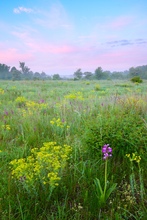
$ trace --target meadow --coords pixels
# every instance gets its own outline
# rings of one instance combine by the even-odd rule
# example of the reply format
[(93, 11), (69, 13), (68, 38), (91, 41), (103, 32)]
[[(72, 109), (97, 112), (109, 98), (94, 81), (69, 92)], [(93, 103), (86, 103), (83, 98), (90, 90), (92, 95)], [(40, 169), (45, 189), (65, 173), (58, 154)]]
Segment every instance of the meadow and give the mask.
[(147, 157), (147, 81), (137, 84), (128, 80), (80, 81), (48, 81), (0, 81), (0, 220), (96, 220), (100, 219), (109, 220), (119, 220), (123, 219), (128, 220), (142, 220), (147, 218)]

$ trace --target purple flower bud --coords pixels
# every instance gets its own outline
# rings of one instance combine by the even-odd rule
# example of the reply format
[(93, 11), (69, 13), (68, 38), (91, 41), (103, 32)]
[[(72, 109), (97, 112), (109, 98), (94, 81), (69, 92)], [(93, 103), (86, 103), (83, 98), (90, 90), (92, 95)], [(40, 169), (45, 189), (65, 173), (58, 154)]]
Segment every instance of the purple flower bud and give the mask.
[(105, 144), (102, 148), (103, 158), (105, 160), (109, 157), (113, 156), (112, 155), (112, 149), (113, 148), (109, 147), (109, 144)]
[(39, 101), (40, 104), (46, 102), (42, 99), (40, 100)]
[(108, 147), (108, 149), (107, 149), (109, 153), (112, 153), (112, 148)]
[(107, 148), (105, 147), (102, 148), (102, 153), (106, 153)]
[(4, 114), (6, 116), (8, 116), (9, 112), (8, 114), (8, 111), (5, 111)]
[(106, 160), (108, 158), (105, 156), (103, 156), (103, 159)]

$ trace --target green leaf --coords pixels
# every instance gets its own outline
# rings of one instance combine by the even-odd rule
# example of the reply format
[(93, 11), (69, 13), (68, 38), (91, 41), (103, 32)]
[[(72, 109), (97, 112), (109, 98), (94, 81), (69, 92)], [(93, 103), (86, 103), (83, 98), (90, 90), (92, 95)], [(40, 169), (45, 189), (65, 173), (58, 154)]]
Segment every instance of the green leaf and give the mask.
[[(100, 183), (100, 180), (96, 178), (94, 181), (96, 188), (97, 191), (100, 195), (103, 195), (104, 194)], [(101, 193), (99, 193), (99, 192), (100, 192)]]
[(115, 189), (117, 185), (117, 183), (115, 183), (107, 190), (106, 194), (105, 198), (106, 197), (107, 200), (111, 194)]

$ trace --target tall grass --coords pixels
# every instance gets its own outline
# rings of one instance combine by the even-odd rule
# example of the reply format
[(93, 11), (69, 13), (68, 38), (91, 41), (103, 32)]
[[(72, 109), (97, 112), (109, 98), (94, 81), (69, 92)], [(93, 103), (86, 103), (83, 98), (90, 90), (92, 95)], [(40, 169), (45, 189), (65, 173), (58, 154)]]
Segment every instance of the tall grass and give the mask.
[[(37, 81), (12, 82), (4, 81), (0, 83), (0, 198), (0, 219), (5, 220), (35, 220), (33, 219), (42, 220), (66, 220), (125, 219), (145, 219), (147, 214), (146, 178), (147, 176), (146, 166), (147, 162), (146, 156), (147, 148), (147, 115), (146, 111), (147, 107), (147, 82), (145, 81), (141, 84), (134, 84), (128, 81), (92, 81), (88, 82), (82, 81)], [(114, 189), (105, 202), (101, 205), (96, 186), (96, 179), (100, 181), (102, 189), (106, 189), (106, 185), (111, 187), (116, 183)], [(107, 167), (107, 180), (105, 177), (105, 162), (102, 157), (102, 146), (108, 143), (113, 150), (112, 157), (108, 160)], [(64, 146), (69, 146), (71, 150), (67, 156), (66, 149), (64, 152)], [(45, 142), (49, 144), (51, 148), (45, 148)], [(138, 164), (138, 162), (133, 155), (140, 159)]]

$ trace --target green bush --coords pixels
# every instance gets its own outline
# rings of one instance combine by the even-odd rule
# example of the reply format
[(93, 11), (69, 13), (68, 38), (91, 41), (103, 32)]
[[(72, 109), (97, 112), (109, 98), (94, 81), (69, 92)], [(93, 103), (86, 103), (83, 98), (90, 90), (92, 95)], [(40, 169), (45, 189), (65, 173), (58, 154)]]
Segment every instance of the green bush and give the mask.
[(143, 81), (139, 76), (135, 76), (130, 80), (134, 83), (142, 83)]
[(88, 149), (89, 155), (93, 155), (94, 157), (99, 154), (101, 154), (101, 150), (100, 152), (101, 147), (105, 144), (110, 144), (114, 151), (113, 153), (114, 157), (118, 160), (124, 158), (125, 154), (131, 153), (135, 151), (141, 153), (142, 150), (145, 150), (145, 146), (147, 145), (146, 133), (146, 129), (144, 125), (144, 123), (140, 116), (138, 111), (136, 110), (128, 112), (128, 110), (120, 110), (122, 109), (116, 107), (115, 109), (104, 109), (96, 118), (90, 119), (87, 123), (85, 127), (87, 128), (83, 136), (84, 142)]
[(100, 90), (100, 86), (101, 85), (97, 84), (95, 86), (95, 91), (99, 91)]

